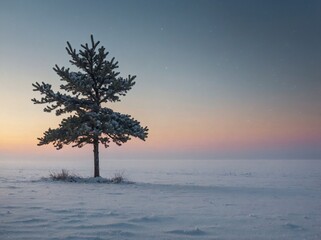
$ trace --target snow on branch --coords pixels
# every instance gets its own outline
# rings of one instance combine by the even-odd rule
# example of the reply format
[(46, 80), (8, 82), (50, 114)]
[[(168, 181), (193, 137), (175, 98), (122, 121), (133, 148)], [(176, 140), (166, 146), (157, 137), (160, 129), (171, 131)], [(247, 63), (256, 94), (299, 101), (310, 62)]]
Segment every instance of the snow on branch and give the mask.
[(108, 108), (102, 108), (100, 112), (85, 112), (79, 115), (71, 116), (62, 120), (62, 121), (57, 129), (53, 129), (49, 128), (44, 134), (44, 137), (38, 139), (40, 140), (39, 145), (44, 145), (52, 142), (57, 149), (61, 149), (64, 146), (74, 142), (74, 146), (81, 147), (89, 143), (93, 143), (93, 139), (98, 136), (98, 140), (106, 147), (108, 147), (111, 140), (118, 145), (121, 145), (131, 139), (131, 137), (136, 137), (142, 140), (146, 140), (148, 133), (148, 127), (141, 127), (139, 122), (128, 115), (115, 112)]
[(69, 96), (65, 94), (61, 94), (60, 92), (55, 92), (51, 89), (51, 85), (43, 82), (41, 84), (37, 82), (36, 83), (31, 85), (34, 87), (33, 91), (39, 91), (41, 95), (45, 95), (45, 97), (43, 97), (39, 100), (38, 100), (34, 98), (31, 100), (36, 104), (48, 104), (44, 109), (45, 112), (50, 112), (54, 110), (56, 110), (56, 115), (60, 115), (64, 113), (69, 113), (74, 111), (78, 112), (82, 112), (93, 108), (93, 106), (95, 103), (91, 100), (83, 99), (79, 99), (78, 96), (72, 97), (74, 96)]
[(136, 76), (129, 75), (125, 78), (119, 76), (120, 73), (115, 71), (118, 67), (118, 63), (115, 58), (107, 59), (108, 54), (103, 46), (99, 47), (99, 41), (95, 42), (91, 34), (91, 44), (81, 44), (81, 48), (78, 52), (68, 41), (66, 49), (71, 58), (70, 63), (80, 69), (78, 72), (70, 71), (70, 69), (56, 65), (53, 69), (57, 74), (62, 82), (60, 89), (65, 93), (55, 92), (50, 84), (37, 82), (31, 85), (34, 87), (33, 91), (38, 91), (43, 96), (39, 99), (32, 99), (34, 104), (45, 104), (44, 112), (50, 112), (55, 111), (56, 115), (68, 113), (75, 114), (63, 120), (57, 129), (49, 129), (45, 132), (43, 137), (39, 139), (39, 145), (53, 143), (57, 149), (61, 149), (63, 145), (67, 145), (73, 142), (73, 146), (81, 147), (88, 143), (91, 144), (98, 141), (107, 147), (111, 141), (119, 145), (128, 141), (131, 137), (135, 137), (146, 140), (148, 132), (148, 127), (142, 127), (138, 121), (125, 114), (114, 112), (111, 109), (100, 106), (104, 103), (120, 101), (120, 97), (126, 95), (129, 90), (135, 85), (135, 81)]

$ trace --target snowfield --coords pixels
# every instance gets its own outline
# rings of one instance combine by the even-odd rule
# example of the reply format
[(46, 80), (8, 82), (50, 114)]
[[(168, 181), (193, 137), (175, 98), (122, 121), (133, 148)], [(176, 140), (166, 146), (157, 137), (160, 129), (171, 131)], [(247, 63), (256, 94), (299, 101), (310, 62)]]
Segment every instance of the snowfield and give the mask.
[[(48, 176), (48, 169), (25, 169), (2, 168), (0, 172), (0, 239), (30, 240), (45, 239), (179, 239), (309, 239), (321, 240), (321, 165), (319, 161), (295, 162), (288, 161), (280, 167), (278, 161), (261, 164), (253, 162), (240, 168), (230, 163), (215, 168), (215, 164), (209, 169), (205, 167), (198, 168), (189, 166), (184, 169), (142, 169), (138, 166), (134, 169), (126, 169), (129, 178), (135, 184), (71, 183), (57, 182), (45, 180), (40, 177)], [(109, 168), (109, 172), (102, 172), (110, 175), (115, 170)], [(79, 169), (77, 173), (87, 172)]]

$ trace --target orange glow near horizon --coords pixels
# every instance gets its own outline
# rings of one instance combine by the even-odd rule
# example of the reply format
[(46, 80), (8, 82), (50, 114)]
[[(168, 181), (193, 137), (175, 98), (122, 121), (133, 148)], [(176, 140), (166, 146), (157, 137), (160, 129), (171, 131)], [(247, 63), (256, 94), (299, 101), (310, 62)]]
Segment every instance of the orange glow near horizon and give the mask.
[[(138, 140), (131, 141), (125, 144), (124, 151), (146, 152), (183, 151), (199, 151), (214, 152), (220, 150), (228, 151), (239, 150), (249, 150), (253, 149), (279, 145), (284, 146), (298, 145), (302, 143), (317, 142), (320, 138), (321, 133), (318, 127), (319, 124), (316, 119), (306, 119), (303, 117), (293, 117), (290, 122), (288, 117), (283, 114), (277, 114), (268, 118), (265, 116), (253, 118), (247, 118), (247, 114), (230, 111), (230, 109), (222, 109), (215, 113), (207, 112), (200, 113), (196, 116), (187, 112), (180, 113), (175, 116), (175, 112), (171, 113), (172, 118), (162, 118), (145, 115), (141, 116), (143, 125), (147, 125), (150, 129), (149, 136), (146, 142)], [(55, 128), (61, 120), (52, 114), (47, 114), (42, 112), (38, 112), (33, 116), (28, 114), (25, 118), (25, 122), (21, 122), (18, 118), (3, 118), (1, 124), (8, 127), (1, 129), (0, 144), (0, 151), (6, 152), (27, 153), (48, 153), (56, 151), (52, 145), (45, 147), (37, 147), (37, 137), (40, 137), (45, 130), (50, 127)], [(112, 144), (108, 151), (113, 151), (117, 152), (122, 151)], [(66, 151), (76, 153), (71, 147), (66, 146)], [(139, 113), (133, 113), (134, 117), (139, 117)], [(131, 109), (121, 109), (123, 112)]]

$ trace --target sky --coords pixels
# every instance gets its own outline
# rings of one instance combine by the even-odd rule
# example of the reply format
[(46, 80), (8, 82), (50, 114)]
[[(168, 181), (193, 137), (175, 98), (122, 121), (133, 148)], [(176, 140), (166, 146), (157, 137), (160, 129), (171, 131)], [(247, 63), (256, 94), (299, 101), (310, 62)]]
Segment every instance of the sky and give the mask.
[(224, 1), (206, 0), (134, 0), (103, 1), (95, 0), (46, 0), (0, 0), (0, 107), (0, 160), (20, 159), (88, 159), (92, 158), (92, 146), (77, 149), (67, 146), (58, 152), (52, 145), (37, 147), (37, 139), (46, 129), (57, 127), (61, 119), (53, 114), (43, 113), (43, 106), (33, 105), (30, 99), (39, 95), (32, 91), (32, 83), (45, 81), (58, 90), (60, 79), (51, 68), (55, 65), (70, 67), (69, 58), (65, 49), (67, 40), (78, 50), (80, 45), (89, 41), (92, 33), (118, 62), (121, 76), (136, 75), (136, 86), (118, 103), (107, 104), (114, 110), (131, 115), (150, 129), (147, 141), (132, 140), (121, 147), (112, 144), (108, 149), (100, 149), (101, 159), (321, 159), (321, 2), (317, 0), (287, 1), (228, 0)]

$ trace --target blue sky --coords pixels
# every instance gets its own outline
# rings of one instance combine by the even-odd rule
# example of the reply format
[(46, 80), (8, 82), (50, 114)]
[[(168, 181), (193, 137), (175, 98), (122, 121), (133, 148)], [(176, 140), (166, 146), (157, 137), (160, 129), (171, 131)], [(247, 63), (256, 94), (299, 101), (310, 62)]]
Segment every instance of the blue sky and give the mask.
[[(1, 34), (0, 55), (1, 106), (0, 153), (3, 158), (10, 156), (14, 157), (26, 152), (31, 156), (38, 153), (56, 156), (53, 147), (36, 147), (37, 138), (49, 127), (54, 127), (60, 122), (55, 116), (43, 113), (41, 107), (32, 105), (30, 98), (37, 96), (32, 91), (31, 82), (43, 81), (59, 87), (59, 78), (52, 70), (53, 65), (70, 66), (65, 47), (68, 40), (77, 49), (81, 43), (89, 42), (92, 33), (119, 63), (121, 75), (137, 74), (137, 84), (122, 101), (109, 107), (132, 115), (150, 128), (150, 136), (146, 143), (134, 141), (121, 148), (113, 146), (101, 153), (114, 158), (255, 158), (321, 158), (321, 44), (321, 1), (315, 1), (133, 1), (36, 1), (0, 0), (0, 30)], [(75, 148), (63, 150), (72, 156), (79, 154)], [(81, 151), (91, 154), (90, 147)]]

